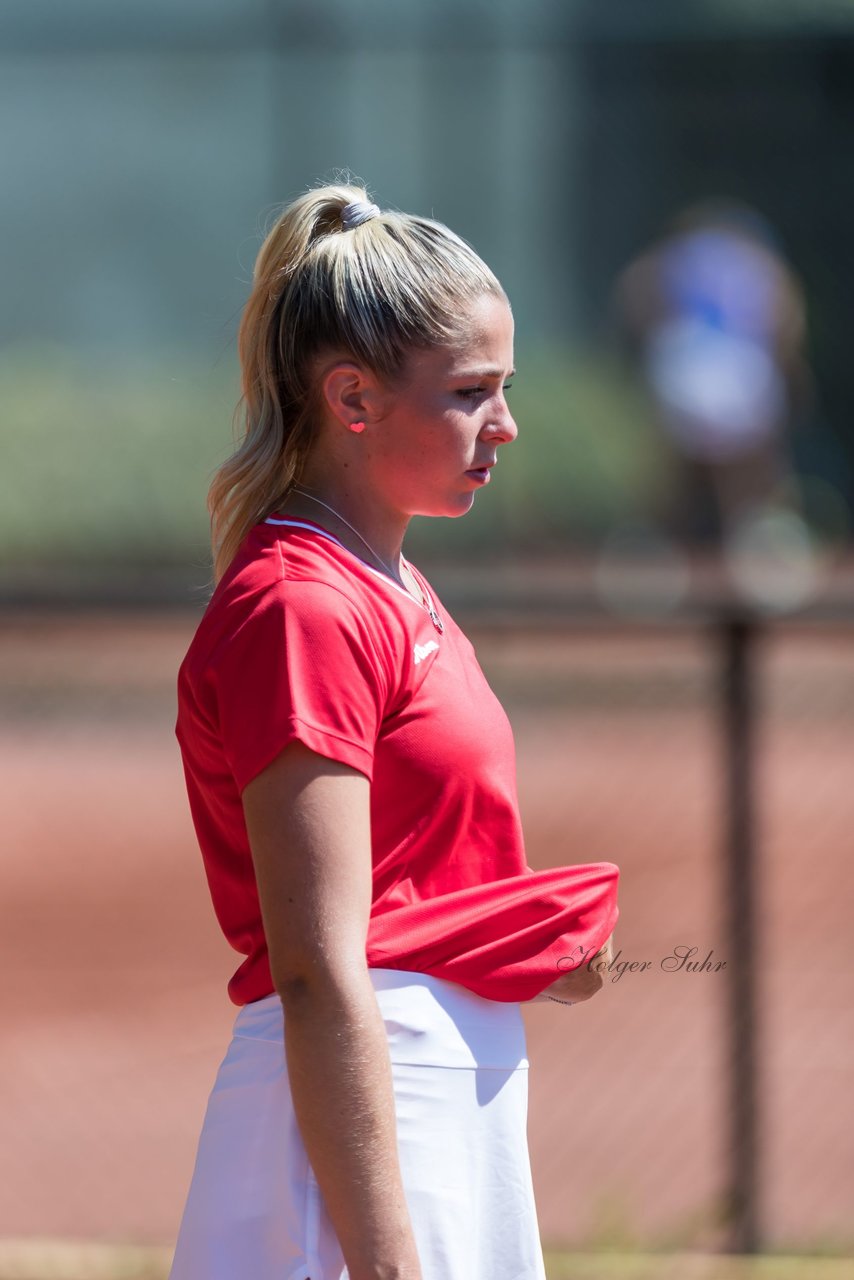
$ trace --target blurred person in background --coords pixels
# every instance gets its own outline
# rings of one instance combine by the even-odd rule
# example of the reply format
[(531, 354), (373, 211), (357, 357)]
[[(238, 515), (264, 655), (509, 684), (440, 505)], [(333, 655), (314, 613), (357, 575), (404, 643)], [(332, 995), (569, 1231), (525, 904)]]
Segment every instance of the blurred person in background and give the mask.
[(797, 512), (798, 498), (787, 436), (809, 401), (810, 379), (804, 352), (806, 331), (804, 297), (799, 282), (782, 257), (770, 225), (755, 211), (739, 203), (719, 199), (690, 207), (674, 218), (666, 234), (625, 269), (615, 285), (616, 320), (639, 366), (662, 430), (673, 446), (675, 473), (670, 509), (661, 515), (666, 532), (687, 543), (728, 544), (767, 512), (782, 508)]
[(177, 726), (190, 804), (218, 921), (242, 960), (228, 987), (239, 1013), (208, 1104), (171, 1275), (178, 1280), (545, 1280), (526, 1138), (527, 1066), (522, 1001), (578, 1003), (599, 990), (615, 921), (617, 870), (610, 862), (533, 872), (527, 865), (518, 811), (512, 730), (467, 641), (423, 575), (401, 553), (412, 515), (461, 517), (488, 482), (500, 448), (518, 434), (505, 394), (513, 368), (513, 320), (498, 279), (465, 242), (435, 220), (378, 210), (361, 187), (345, 184), (311, 190), (286, 208), (261, 247), (239, 335), (246, 431), (235, 453), (216, 473), (209, 493), (216, 586), (179, 672)]

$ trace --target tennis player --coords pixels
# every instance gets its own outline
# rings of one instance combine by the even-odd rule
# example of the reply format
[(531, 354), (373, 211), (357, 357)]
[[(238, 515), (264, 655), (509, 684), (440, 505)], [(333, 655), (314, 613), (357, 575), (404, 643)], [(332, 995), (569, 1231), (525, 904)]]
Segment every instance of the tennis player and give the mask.
[(241, 444), (214, 477), (210, 495), (216, 587), (179, 672), (177, 727), (191, 809), (218, 921), (242, 960), (228, 987), (239, 1013), (209, 1100), (170, 1280), (545, 1280), (526, 1138), (528, 1060), (520, 1004), (535, 998), (577, 1004), (597, 992), (617, 913), (617, 868), (609, 862), (534, 872), (527, 865), (519, 819), (512, 730), (464, 635), (401, 546), (412, 515), (461, 517), (489, 482), (500, 451), (518, 433), (505, 396), (513, 370), (513, 319), (497, 278), (466, 243), (437, 221), (378, 209), (359, 186), (312, 189), (284, 210), (262, 246), (239, 335), (246, 426)]

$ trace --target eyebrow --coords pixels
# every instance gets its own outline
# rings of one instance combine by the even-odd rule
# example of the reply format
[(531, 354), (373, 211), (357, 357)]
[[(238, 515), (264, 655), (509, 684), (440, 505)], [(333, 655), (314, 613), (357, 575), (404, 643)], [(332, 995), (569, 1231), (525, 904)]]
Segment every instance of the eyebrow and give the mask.
[(507, 375), (501, 369), (493, 368), (482, 368), (484, 369), (465, 370), (454, 372), (453, 377), (463, 379), (471, 379), (476, 380), (484, 378), (493, 378), (514, 377), (517, 369), (513, 368)]

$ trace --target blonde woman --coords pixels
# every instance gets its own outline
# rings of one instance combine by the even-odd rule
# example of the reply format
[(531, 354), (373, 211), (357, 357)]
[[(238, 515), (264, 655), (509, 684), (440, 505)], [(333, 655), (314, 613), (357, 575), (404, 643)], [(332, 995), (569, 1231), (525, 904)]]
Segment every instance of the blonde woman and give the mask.
[(412, 515), (461, 517), (488, 483), (500, 450), (518, 434), (505, 394), (513, 369), (513, 321), (507, 298), (494, 275), (465, 242), (436, 221), (377, 209), (360, 186), (312, 189), (285, 209), (261, 248), (239, 336), (245, 410), (245, 438), (214, 479), (210, 494), (216, 587), (180, 670), (178, 729), (190, 804), (218, 921), (242, 960), (228, 987), (239, 1014), (209, 1102), (171, 1275), (180, 1280), (544, 1280), (526, 1139), (527, 1059), (520, 1003), (538, 998), (573, 1003), (592, 997), (603, 981), (591, 959), (606, 952), (616, 917), (617, 868), (610, 863), (530, 871), (519, 824), (512, 732), (467, 640), (401, 546)]

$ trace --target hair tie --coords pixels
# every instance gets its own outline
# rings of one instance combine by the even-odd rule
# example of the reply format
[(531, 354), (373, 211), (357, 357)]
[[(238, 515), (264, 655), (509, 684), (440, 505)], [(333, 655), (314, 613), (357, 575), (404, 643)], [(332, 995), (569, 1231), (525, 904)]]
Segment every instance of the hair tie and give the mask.
[(362, 201), (356, 201), (347, 204), (341, 211), (342, 226), (344, 230), (350, 230), (380, 215), (380, 209), (375, 204)]

